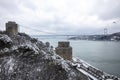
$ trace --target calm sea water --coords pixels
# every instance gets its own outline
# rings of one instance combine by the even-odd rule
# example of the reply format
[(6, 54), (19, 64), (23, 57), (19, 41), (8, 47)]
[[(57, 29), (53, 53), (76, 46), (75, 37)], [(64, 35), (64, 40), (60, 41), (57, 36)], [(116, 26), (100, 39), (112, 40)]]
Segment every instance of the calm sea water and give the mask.
[[(103, 70), (103, 71), (116, 76), (120, 77), (120, 42), (116, 42), (104, 41), (95, 41), (79, 40), (69, 40), (70, 42), (70, 44), (73, 49), (73, 56), (82, 59), (88, 63), (99, 69)], [(58, 41), (67, 41), (66, 39), (62, 38), (63, 39), (59, 38), (46, 38), (36, 37), (40, 40), (44, 42), (50, 42), (51, 45), (55, 47), (57, 47)]]

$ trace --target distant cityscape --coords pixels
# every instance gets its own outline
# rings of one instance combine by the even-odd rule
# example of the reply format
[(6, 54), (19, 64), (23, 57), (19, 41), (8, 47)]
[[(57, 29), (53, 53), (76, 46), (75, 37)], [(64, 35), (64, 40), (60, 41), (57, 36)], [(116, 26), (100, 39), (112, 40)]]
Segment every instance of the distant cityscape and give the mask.
[(96, 41), (94, 40), (105, 41), (120, 41), (120, 32), (116, 32), (116, 33), (104, 35), (86, 35), (76, 36), (68, 38), (70, 40), (92, 40)]

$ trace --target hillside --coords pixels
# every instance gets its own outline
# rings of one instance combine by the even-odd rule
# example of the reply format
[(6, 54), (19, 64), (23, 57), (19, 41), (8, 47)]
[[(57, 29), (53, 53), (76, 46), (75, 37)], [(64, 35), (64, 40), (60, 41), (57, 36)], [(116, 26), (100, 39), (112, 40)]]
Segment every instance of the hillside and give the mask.
[(59, 56), (55, 54), (54, 50), (53, 49), (50, 45), (49, 42), (43, 43), (43, 42), (29, 36), (23, 33), (19, 33), (18, 35), (14, 36), (9, 36), (1, 32), (0, 37), (0, 80), (88, 80), (87, 76), (84, 75), (79, 71), (72, 66), (72, 62), (65, 60)]

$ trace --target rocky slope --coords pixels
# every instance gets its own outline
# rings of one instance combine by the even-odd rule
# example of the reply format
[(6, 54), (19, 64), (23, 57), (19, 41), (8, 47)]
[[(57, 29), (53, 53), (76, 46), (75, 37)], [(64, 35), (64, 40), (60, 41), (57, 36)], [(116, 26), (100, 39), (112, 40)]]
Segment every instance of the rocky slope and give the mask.
[(64, 60), (64, 59), (57, 55), (55, 53), (53, 49), (50, 45), (49, 42), (44, 43), (36, 39), (32, 38), (27, 35), (23, 33), (19, 33), (18, 35), (14, 36), (9, 36), (5, 34), (0, 34), (0, 80), (88, 80), (88, 78), (72, 66), (72, 62)]

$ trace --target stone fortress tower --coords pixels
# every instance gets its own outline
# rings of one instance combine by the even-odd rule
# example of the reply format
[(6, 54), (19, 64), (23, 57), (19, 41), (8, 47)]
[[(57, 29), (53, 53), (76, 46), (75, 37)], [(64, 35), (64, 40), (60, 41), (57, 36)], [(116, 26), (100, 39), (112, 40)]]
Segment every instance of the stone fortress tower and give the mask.
[(58, 42), (58, 47), (55, 48), (56, 54), (60, 55), (60, 56), (66, 60), (70, 60), (71, 62), (72, 58), (72, 47), (70, 47), (70, 42)]
[(15, 23), (17, 22), (8, 21), (10, 22), (6, 23), (6, 32), (9, 36), (13, 35), (17, 35), (18, 33), (18, 24)]

